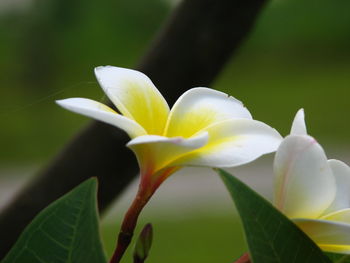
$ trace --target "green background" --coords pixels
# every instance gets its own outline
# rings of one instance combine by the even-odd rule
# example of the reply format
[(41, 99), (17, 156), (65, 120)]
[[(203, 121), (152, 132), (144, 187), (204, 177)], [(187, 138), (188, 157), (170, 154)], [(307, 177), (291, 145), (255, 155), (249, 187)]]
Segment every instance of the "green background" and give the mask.
[[(75, 96), (103, 100), (104, 96), (93, 75), (93, 67), (101, 65), (112, 65), (131, 68), (135, 66), (156, 33), (176, 4), (163, 0), (138, 1), (134, 0), (34, 0), (30, 2), (22, 0), (16, 4), (0, 5), (0, 147), (0, 185), (4, 185), (9, 176), (26, 180), (55, 155), (72, 136), (89, 120), (66, 111), (56, 106), (53, 100)], [(349, 134), (350, 54), (350, 2), (346, 0), (275, 0), (270, 2), (261, 15), (253, 32), (236, 53), (211, 87), (225, 92), (243, 101), (256, 119), (261, 120), (276, 128), (284, 135), (288, 134), (293, 116), (300, 107), (306, 110), (307, 123), (310, 133), (320, 141), (332, 157), (348, 156), (350, 138)], [(208, 212), (184, 220), (174, 217), (160, 216), (156, 213), (144, 215), (140, 224), (151, 221), (155, 227), (155, 240), (150, 262), (229, 262), (245, 250), (240, 224), (232, 212), (212, 215), (208, 205)], [(109, 219), (103, 229), (107, 250), (111, 251), (117, 229)], [(121, 218), (115, 218), (116, 225)]]

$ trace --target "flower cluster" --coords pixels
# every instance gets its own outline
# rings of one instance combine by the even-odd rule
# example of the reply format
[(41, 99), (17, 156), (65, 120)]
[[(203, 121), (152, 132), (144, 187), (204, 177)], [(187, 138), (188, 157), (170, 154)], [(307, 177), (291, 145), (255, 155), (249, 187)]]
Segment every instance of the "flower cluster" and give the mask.
[(105, 105), (93, 100), (82, 98), (73, 98), (57, 101), (58, 104), (67, 109), (113, 125), (123, 130), (130, 136), (131, 140), (127, 145), (136, 155), (140, 168), (141, 179), (138, 192), (124, 218), (118, 238), (118, 243), (111, 262), (116, 263), (120, 261), (131, 241), (138, 217), (143, 208), (163, 181), (173, 173), (184, 166), (232, 167), (250, 162), (264, 154), (276, 151), (282, 139), (277, 131), (264, 123), (254, 120), (249, 112), (240, 101), (221, 92), (201, 87), (191, 89), (183, 94), (170, 109), (167, 103), (149, 78), (141, 72), (117, 67), (106, 66), (96, 68), (95, 73), (99, 84), (120, 113)]
[(108, 66), (95, 68), (95, 73), (101, 87), (114, 105), (116, 110), (99, 102), (83, 98), (73, 98), (57, 101), (58, 104), (67, 109), (96, 119), (115, 126), (125, 131), (132, 138), (127, 145), (136, 155), (140, 168), (141, 180), (136, 198), (125, 216), (119, 237), (116, 251), (111, 262), (119, 262), (131, 239), (139, 213), (163, 181), (174, 172), (185, 166), (231, 167), (248, 163), (263, 155), (277, 150), (274, 163), (275, 187), (273, 204), (281, 211), (290, 218), (324, 250), (333, 252), (350, 253), (350, 168), (345, 164), (336, 160), (327, 160), (324, 151), (314, 138), (307, 134), (303, 110), (299, 110), (294, 120), (290, 135), (283, 139), (277, 131), (264, 123), (253, 119), (250, 113), (240, 101), (221, 92), (201, 87), (191, 89), (183, 94), (170, 109), (167, 103), (149, 78), (141, 72), (117, 67)]

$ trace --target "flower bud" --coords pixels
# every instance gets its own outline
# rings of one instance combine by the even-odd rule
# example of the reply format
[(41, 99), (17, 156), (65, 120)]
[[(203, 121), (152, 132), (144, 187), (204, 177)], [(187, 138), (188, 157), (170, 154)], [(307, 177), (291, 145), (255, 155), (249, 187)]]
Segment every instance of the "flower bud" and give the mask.
[(135, 245), (133, 257), (134, 257), (134, 263), (143, 263), (146, 259), (147, 258), (152, 244), (153, 234), (153, 230), (152, 226), (149, 222), (143, 229), (140, 234), (137, 240)]

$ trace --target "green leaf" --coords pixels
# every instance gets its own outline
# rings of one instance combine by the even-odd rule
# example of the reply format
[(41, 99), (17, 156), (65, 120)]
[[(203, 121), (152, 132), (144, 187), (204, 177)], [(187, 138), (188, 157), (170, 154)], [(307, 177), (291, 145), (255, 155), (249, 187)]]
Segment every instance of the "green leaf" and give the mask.
[(325, 256), (315, 243), (310, 239), (293, 223), (276, 209), (266, 200), (230, 174), (222, 170), (217, 170), (229, 191), (235, 203), (243, 224), (251, 258), (254, 263), (302, 263), (330, 263), (329, 258)]
[(2, 263), (70, 263), (107, 263), (99, 234), (98, 216), (96, 199), (97, 183), (97, 179), (89, 179), (62, 197), (51, 204), (37, 215), (32, 222), (28, 225), (19, 238)]
[(348, 255), (332, 253), (326, 252), (328, 253), (324, 253), (332, 260), (333, 263), (350, 263), (350, 255)]

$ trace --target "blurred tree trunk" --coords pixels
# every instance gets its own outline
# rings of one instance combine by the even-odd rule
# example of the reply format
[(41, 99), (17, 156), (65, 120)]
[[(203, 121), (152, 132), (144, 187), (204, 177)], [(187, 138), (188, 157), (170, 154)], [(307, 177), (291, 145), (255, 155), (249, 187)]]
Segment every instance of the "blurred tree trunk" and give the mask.
[[(170, 105), (185, 91), (195, 86), (208, 86), (214, 79), (251, 29), (258, 14), (266, 1), (262, 0), (184, 0), (173, 13), (149, 50), (139, 64), (138, 69), (148, 75), (168, 101)], [(103, 211), (121, 192), (135, 176), (139, 170), (133, 154), (125, 146), (129, 138), (122, 131), (99, 122), (93, 122), (78, 134), (35, 180), (25, 187), (0, 215), (0, 230), (2, 243), (0, 253), (0, 258), (4, 256), (16, 240), (23, 229), (41, 209), (89, 177), (96, 175), (99, 179), (99, 207)]]

